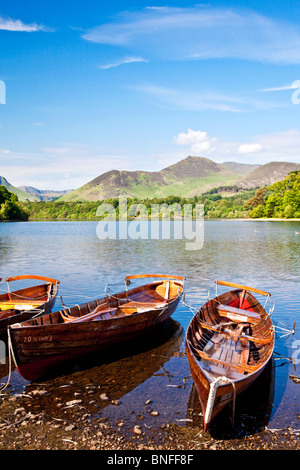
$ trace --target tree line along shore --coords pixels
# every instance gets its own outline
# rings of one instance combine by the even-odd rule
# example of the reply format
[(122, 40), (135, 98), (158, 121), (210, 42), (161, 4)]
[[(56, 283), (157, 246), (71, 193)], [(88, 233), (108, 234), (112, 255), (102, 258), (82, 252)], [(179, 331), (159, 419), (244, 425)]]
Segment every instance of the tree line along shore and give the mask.
[[(136, 207), (135, 216), (139, 215), (139, 204), (146, 208), (146, 215), (153, 216), (153, 207), (159, 208), (159, 216), (163, 219), (166, 206), (170, 208), (180, 206), (184, 211), (184, 206), (189, 207), (192, 215), (195, 215), (197, 205), (204, 204), (204, 218), (209, 219), (255, 219), (259, 218), (278, 219), (300, 219), (300, 171), (295, 171), (288, 174), (283, 180), (279, 181), (268, 187), (264, 187), (248, 190), (244, 190), (235, 186), (214, 188), (207, 193), (189, 198), (177, 196), (170, 196), (166, 198), (149, 198), (141, 200), (136, 198), (127, 197), (127, 207)], [(100, 220), (97, 211), (100, 205), (106, 203), (113, 207), (117, 218), (119, 214), (119, 198), (107, 199), (103, 201), (85, 202), (67, 202), (59, 200), (48, 202), (20, 202), (16, 195), (8, 191), (4, 186), (0, 186), (0, 220)], [(169, 212), (165, 212), (168, 217)]]

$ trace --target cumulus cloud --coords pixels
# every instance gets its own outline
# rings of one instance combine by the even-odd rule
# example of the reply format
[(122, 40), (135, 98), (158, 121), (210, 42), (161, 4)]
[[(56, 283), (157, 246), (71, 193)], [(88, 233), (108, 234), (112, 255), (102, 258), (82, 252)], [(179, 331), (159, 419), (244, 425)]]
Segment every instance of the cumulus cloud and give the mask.
[(300, 33), (297, 23), (283, 22), (247, 9), (229, 8), (218, 8), (209, 6), (197, 5), (193, 7), (169, 7), (147, 8), (133, 12), (127, 11), (121, 13), (108, 22), (90, 29), (82, 35), (83, 39), (97, 43), (129, 48), (143, 54), (147, 52), (150, 57), (169, 59), (187, 59), (230, 58), (274, 63), (295, 64), (300, 63)]
[(198, 130), (198, 131), (193, 130), (189, 128), (186, 133), (182, 132), (175, 136), (174, 139), (175, 144), (180, 145), (186, 146), (190, 146), (191, 152), (197, 154), (204, 152), (211, 151), (216, 140), (215, 138), (209, 138), (207, 132)]
[(186, 133), (182, 132), (175, 136), (174, 140), (176, 144), (181, 145), (188, 145), (197, 143), (201, 142), (201, 143), (207, 139), (207, 132), (203, 131), (196, 131), (189, 129)]

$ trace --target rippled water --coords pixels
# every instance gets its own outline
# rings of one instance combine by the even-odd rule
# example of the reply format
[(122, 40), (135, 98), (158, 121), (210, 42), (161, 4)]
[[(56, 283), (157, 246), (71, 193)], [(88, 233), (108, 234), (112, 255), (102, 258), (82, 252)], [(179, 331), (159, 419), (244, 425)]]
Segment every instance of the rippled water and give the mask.
[[(275, 378), (273, 382), (268, 379), (262, 388), (271, 400), (263, 403), (269, 428), (297, 427), (299, 420), (299, 386), (289, 376), (299, 376), (300, 337), (299, 330), (300, 244), (299, 223), (281, 222), (227, 221), (204, 221), (204, 247), (200, 250), (186, 250), (186, 239), (172, 240), (100, 240), (96, 234), (97, 222), (12, 222), (0, 224), (0, 255), (1, 265), (0, 276), (5, 277), (21, 274), (38, 274), (60, 279), (60, 293), (66, 305), (70, 306), (101, 296), (107, 283), (118, 283), (125, 275), (137, 273), (168, 273), (186, 276), (186, 303), (198, 307), (206, 300), (208, 288), (212, 287), (215, 278), (252, 286), (271, 292), (275, 308), (272, 321), (278, 326), (291, 329), (296, 321), (296, 330), (294, 335), (283, 338), (284, 330), (278, 331), (275, 349)], [(159, 425), (171, 422), (193, 425), (199, 405), (194, 395), (193, 385), (184, 351), (184, 333), (192, 315), (188, 308), (181, 303), (169, 323), (156, 337), (132, 344), (130, 350), (112, 352), (110, 359), (99, 357), (67, 370), (64, 376), (54, 378), (47, 383), (48, 390), (55, 394), (60, 390), (70, 397), (74, 395), (74, 389), (86, 399), (86, 406), (91, 414), (107, 416), (118, 422), (126, 416), (129, 421), (143, 416)], [(11, 380), (11, 393), (18, 393), (31, 386), (14, 371)], [(102, 389), (110, 398), (120, 400), (118, 406), (97, 400), (90, 405), (92, 391)], [(254, 420), (257, 412), (248, 407), (241, 412), (244, 417), (248, 414), (247, 425)], [(51, 407), (51, 402), (41, 400), (39, 406)], [(160, 413), (155, 417), (150, 414), (150, 408)], [(146, 399), (151, 399), (151, 405), (145, 406)], [(2, 378), (7, 373), (2, 365)], [(55, 306), (60, 309), (60, 298)], [(123, 289), (121, 285), (115, 291)]]

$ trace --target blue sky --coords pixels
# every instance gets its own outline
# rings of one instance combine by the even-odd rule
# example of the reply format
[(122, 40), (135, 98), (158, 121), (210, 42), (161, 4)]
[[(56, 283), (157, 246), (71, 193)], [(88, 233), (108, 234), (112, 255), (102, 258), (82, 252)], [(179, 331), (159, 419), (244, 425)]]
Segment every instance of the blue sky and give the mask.
[(0, 5), (0, 38), (1, 48), (0, 79), (5, 87), (5, 100), (0, 88), (0, 173), (16, 186), (29, 185), (42, 189), (65, 189), (76, 188), (109, 169), (154, 171), (159, 170), (189, 155), (204, 156), (217, 162), (232, 161), (263, 164), (272, 161), (300, 162), (300, 1), (248, 1), (197, 3), (173, 1), (152, 3), (141, 1), (59, 1), (44, 2), (29, 0), (25, 2), (12, 0)]

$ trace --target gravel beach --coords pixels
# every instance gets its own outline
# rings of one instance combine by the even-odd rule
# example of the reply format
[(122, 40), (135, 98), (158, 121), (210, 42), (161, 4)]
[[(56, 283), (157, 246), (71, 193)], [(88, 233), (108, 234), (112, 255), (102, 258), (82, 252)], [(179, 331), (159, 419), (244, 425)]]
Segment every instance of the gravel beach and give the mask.
[[(86, 410), (84, 401), (80, 398), (64, 401), (61, 396), (51, 397), (52, 406), (50, 414), (47, 408), (43, 411), (43, 399), (49, 393), (42, 386), (20, 395), (15, 396), (5, 393), (1, 395), (0, 450), (111, 450), (115, 451), (124, 450), (176, 450), (180, 451), (197, 450), (300, 450), (299, 431), (291, 428), (285, 429), (265, 429), (260, 432), (238, 438), (215, 438), (208, 432), (203, 433), (203, 428), (194, 426), (168, 424), (157, 427), (151, 423), (158, 412), (148, 410), (144, 415), (127, 410), (124, 414), (124, 419), (113, 420), (106, 417), (92, 415)], [(121, 406), (120, 402), (111, 402), (111, 406)], [(127, 419), (128, 414), (134, 415), (134, 421)], [(109, 398), (102, 396), (99, 400), (109, 400)], [(89, 402), (92, 406), (93, 398)], [(64, 417), (61, 416), (64, 409)]]

